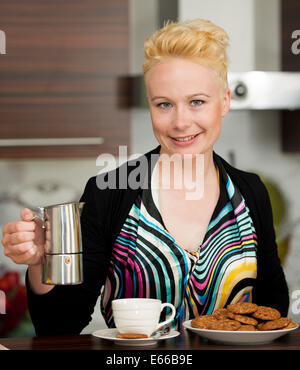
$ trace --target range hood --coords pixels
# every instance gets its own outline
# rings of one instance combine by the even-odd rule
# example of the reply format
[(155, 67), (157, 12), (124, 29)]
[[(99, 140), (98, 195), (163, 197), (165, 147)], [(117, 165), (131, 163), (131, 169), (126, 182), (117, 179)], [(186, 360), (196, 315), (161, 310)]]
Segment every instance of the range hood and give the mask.
[(293, 110), (300, 109), (300, 72), (280, 72), (258, 71), (249, 71), (251, 72), (239, 73), (228, 73), (228, 79), (229, 87), (232, 93), (231, 110)]
[[(280, 72), (258, 71), (251, 71), (247, 72), (228, 72), (228, 83), (232, 93), (231, 110), (295, 110), (300, 109), (300, 72)], [(145, 90), (143, 76), (134, 76), (130, 78), (130, 83), (131, 107), (137, 107), (144, 108), (148, 107)]]

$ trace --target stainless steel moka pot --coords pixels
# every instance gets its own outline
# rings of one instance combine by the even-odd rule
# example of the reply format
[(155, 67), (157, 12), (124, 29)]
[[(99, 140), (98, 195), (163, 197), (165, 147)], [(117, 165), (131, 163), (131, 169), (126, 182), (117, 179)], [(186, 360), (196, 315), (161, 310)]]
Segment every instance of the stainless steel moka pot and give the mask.
[(83, 282), (82, 259), (82, 242), (80, 217), (84, 203), (74, 203), (68, 203), (53, 205), (45, 207), (37, 207), (41, 214), (34, 217), (42, 220), (42, 226), (44, 230), (45, 242), (44, 241), (45, 250), (44, 261), (42, 267), (42, 283), (53, 285), (68, 285), (79, 284)]

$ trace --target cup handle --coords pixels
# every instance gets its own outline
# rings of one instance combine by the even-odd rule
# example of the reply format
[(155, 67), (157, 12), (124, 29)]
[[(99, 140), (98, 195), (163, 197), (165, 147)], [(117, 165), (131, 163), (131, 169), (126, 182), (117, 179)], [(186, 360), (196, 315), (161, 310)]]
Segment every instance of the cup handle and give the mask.
[(161, 306), (161, 313), (162, 311), (165, 307), (170, 307), (172, 310), (171, 316), (166, 320), (162, 322), (160, 322), (157, 326), (156, 330), (165, 325), (171, 322), (174, 318), (176, 314), (176, 310), (174, 306), (175, 305), (173, 305), (169, 303), (163, 303)]

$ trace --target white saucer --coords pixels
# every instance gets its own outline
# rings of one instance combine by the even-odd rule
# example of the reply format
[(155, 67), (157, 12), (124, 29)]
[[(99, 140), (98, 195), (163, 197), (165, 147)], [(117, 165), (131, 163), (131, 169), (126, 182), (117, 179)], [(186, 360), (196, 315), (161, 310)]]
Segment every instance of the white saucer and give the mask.
[(99, 338), (108, 340), (113, 341), (117, 344), (119, 345), (130, 346), (147, 346), (156, 344), (159, 341), (168, 339), (176, 337), (181, 334), (178, 331), (172, 330), (169, 333), (157, 338), (152, 337), (146, 338), (133, 339), (117, 338), (118, 331), (115, 327), (111, 329), (106, 329), (98, 330), (92, 333), (92, 335)]
[(295, 328), (275, 330), (261, 331), (231, 331), (217, 330), (201, 329), (195, 328), (191, 326), (191, 320), (183, 322), (184, 328), (189, 330), (197, 334), (202, 337), (210, 340), (217, 343), (223, 344), (246, 345), (255, 345), (269, 343), (278, 338), (283, 336), (299, 327), (299, 325)]

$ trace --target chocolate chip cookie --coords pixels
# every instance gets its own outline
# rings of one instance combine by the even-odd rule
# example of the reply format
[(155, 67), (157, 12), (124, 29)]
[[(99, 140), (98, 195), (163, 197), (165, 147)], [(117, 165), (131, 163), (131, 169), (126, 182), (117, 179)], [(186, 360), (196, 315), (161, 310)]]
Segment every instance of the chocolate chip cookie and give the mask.
[(257, 309), (258, 307), (256, 304), (247, 302), (239, 302), (237, 303), (228, 305), (227, 308), (230, 312), (237, 314), (250, 314), (254, 313)]
[(238, 330), (241, 325), (241, 323), (237, 321), (229, 319), (222, 319), (220, 320), (216, 320), (216, 322), (212, 323), (211, 328), (211, 329), (216, 330), (234, 331)]
[(219, 320), (223, 319), (228, 318), (228, 310), (225, 308), (220, 308), (218, 309), (212, 313), (212, 316)]
[(276, 320), (280, 318), (281, 316), (280, 312), (276, 309), (270, 307), (264, 306), (258, 306), (257, 310), (252, 314), (253, 317), (262, 320)]
[(118, 333), (116, 337), (118, 338), (129, 339), (133, 339), (148, 338), (148, 335), (144, 334), (134, 333)]
[(258, 323), (258, 321), (252, 317), (244, 315), (236, 314), (229, 312), (228, 315), (229, 318), (240, 322), (247, 325), (251, 325), (256, 326)]
[(291, 319), (286, 317), (282, 317), (280, 318), (275, 320), (271, 320), (264, 323), (260, 326), (260, 330), (271, 330), (282, 329), (286, 327), (291, 321)]
[(239, 331), (257, 331), (256, 327), (253, 325), (247, 325), (241, 324), (241, 326), (236, 330)]
[(216, 318), (211, 315), (205, 315), (194, 318), (191, 322), (191, 326), (195, 328), (204, 329), (211, 329), (213, 324), (218, 321)]

